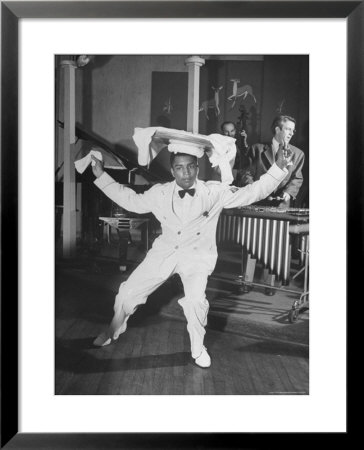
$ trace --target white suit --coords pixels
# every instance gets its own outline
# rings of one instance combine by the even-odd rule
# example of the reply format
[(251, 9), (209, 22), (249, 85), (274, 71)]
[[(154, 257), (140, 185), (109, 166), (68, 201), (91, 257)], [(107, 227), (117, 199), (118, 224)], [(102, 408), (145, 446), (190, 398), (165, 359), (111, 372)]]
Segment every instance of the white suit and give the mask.
[[(144, 260), (130, 276), (127, 281), (121, 284), (114, 306), (115, 318), (121, 308), (128, 317), (135, 311), (137, 306), (146, 302), (148, 296), (174, 273), (180, 274), (186, 296), (179, 301), (187, 320), (187, 326), (191, 341), (192, 358), (196, 358), (201, 354), (209, 305), (205, 295), (207, 279), (214, 269), (217, 260), (216, 237), (216, 229), (219, 216), (223, 208), (233, 208), (250, 204), (267, 197), (285, 177), (287, 172), (274, 164), (271, 168), (259, 181), (239, 189), (215, 181), (211, 182), (196, 181), (196, 194), (191, 198), (187, 193), (185, 198), (177, 200), (176, 191), (178, 187), (175, 181), (163, 184), (157, 184), (143, 194), (137, 194), (131, 189), (117, 183), (105, 171), (94, 183), (113, 201), (128, 211), (139, 213), (153, 213), (161, 223), (162, 233), (156, 240)], [(182, 202), (188, 202), (188, 206), (184, 207)]]

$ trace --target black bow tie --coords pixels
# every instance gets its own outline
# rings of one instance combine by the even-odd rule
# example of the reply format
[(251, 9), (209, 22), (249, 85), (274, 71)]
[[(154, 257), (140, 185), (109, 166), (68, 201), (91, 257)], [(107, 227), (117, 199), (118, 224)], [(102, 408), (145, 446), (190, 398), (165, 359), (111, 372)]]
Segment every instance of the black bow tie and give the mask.
[(195, 194), (195, 190), (196, 189), (193, 188), (189, 189), (179, 190), (178, 193), (181, 198), (184, 198), (185, 194), (187, 193), (192, 196), (196, 195)]

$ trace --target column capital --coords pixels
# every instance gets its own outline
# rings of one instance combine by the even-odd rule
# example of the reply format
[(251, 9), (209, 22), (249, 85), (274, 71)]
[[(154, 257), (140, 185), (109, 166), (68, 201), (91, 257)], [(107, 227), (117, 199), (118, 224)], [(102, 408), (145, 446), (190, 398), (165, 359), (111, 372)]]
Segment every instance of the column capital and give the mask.
[(199, 57), (200, 56), (191, 56), (185, 59), (185, 64), (188, 65), (193, 65), (201, 67), (201, 66), (205, 64), (205, 60), (204, 59)]
[(72, 60), (62, 60), (59, 65), (61, 66), (59, 67), (70, 67), (76, 69), (77, 67), (76, 62)]

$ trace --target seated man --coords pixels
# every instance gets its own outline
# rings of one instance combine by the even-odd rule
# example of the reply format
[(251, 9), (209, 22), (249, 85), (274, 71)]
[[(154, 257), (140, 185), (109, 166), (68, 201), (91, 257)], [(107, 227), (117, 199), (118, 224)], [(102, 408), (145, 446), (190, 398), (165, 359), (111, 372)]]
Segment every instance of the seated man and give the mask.
[(221, 134), (236, 139), (236, 155), (235, 162), (232, 168), (234, 179), (233, 184), (237, 186), (243, 186), (242, 181), (242, 174), (248, 169), (249, 165), (249, 160), (247, 156), (248, 147), (247, 142), (247, 135), (244, 129), (241, 133), (237, 133), (236, 127), (234, 123), (230, 121), (226, 121), (221, 124)]
[(242, 179), (242, 185), (244, 186), (260, 179), (261, 176), (267, 172), (274, 163), (279, 149), (283, 149), (286, 156), (289, 156), (290, 160), (287, 166), (288, 173), (284, 179), (274, 191), (263, 203), (267, 205), (276, 206), (290, 206), (290, 202), (295, 199), (302, 185), (303, 181), (302, 169), (304, 164), (305, 155), (301, 150), (289, 143), (295, 132), (296, 120), (288, 115), (280, 115), (275, 118), (272, 124), (271, 129), (273, 136), (271, 143), (264, 144), (258, 143), (251, 146), (248, 151), (247, 155), (250, 160), (250, 167), (244, 171)]

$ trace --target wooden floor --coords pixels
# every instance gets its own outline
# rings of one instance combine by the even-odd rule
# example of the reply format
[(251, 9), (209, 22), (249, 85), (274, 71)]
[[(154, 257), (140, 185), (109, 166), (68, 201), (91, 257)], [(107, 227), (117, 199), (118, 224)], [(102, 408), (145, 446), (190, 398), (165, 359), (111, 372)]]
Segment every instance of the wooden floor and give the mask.
[(241, 327), (224, 327), (224, 321), (210, 320), (206, 330), (205, 344), (212, 358), (212, 366), (208, 369), (202, 369), (196, 366), (191, 358), (189, 341), (182, 309), (176, 306), (176, 301), (181, 295), (174, 282), (169, 282), (153, 294), (146, 305), (140, 308), (130, 319), (128, 329), (115, 344), (102, 348), (94, 348), (91, 342), (110, 320), (115, 293), (105, 277), (105, 282), (97, 285), (85, 276), (77, 277), (77, 271), (65, 270), (61, 267), (56, 270), (56, 355), (55, 394), (64, 395), (245, 395), (297, 395), (309, 393), (309, 358), (308, 345), (298, 342), (273, 339), (264, 333), (260, 336), (252, 337), (241, 332)]

